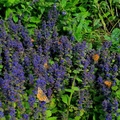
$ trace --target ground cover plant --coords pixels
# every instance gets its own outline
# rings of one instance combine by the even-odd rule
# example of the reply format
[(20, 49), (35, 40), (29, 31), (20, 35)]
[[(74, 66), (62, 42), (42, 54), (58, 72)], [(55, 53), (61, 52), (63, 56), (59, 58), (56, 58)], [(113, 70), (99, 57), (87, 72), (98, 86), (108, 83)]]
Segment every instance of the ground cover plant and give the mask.
[[(28, 31), (27, 27), (23, 26), (21, 20), (15, 23), (13, 18), (11, 17), (7, 20), (0, 20), (0, 87), (0, 119), (3, 120), (13, 119), (20, 120), (57, 120), (61, 119), (66, 120), (105, 120), (120, 119), (120, 76), (120, 56), (119, 49), (120, 48), (116, 47), (119, 43), (119, 29), (115, 29), (112, 33), (110, 37), (106, 36), (109, 41), (103, 41), (99, 49), (89, 42), (83, 41), (81, 42), (76, 40), (75, 36), (71, 34), (64, 33), (60, 32), (60, 26), (58, 25), (61, 12), (57, 11), (57, 7), (55, 4), (52, 9), (48, 12), (48, 16), (43, 19), (41, 24), (38, 28), (34, 29), (34, 34), (31, 35)], [(115, 36), (117, 40), (115, 47), (114, 41)], [(114, 36), (115, 32), (117, 34)]]

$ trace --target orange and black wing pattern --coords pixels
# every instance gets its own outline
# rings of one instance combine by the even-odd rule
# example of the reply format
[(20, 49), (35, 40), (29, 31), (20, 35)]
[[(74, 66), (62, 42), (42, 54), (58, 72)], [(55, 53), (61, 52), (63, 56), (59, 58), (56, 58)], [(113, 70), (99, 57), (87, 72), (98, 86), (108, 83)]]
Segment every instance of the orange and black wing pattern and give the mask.
[(105, 80), (104, 83), (109, 89), (112, 85), (112, 82), (107, 80)]
[(47, 103), (49, 102), (49, 100), (43, 91), (40, 87), (38, 87), (37, 98), (41, 101), (43, 101)]

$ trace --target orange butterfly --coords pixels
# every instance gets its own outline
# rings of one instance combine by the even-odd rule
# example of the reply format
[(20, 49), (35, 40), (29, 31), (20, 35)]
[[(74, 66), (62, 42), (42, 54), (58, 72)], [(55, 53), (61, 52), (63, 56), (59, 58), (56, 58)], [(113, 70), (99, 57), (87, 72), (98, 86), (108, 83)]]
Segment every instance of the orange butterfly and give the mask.
[(43, 91), (39, 86), (38, 89), (37, 98), (41, 101), (45, 101), (43, 102), (49, 103), (49, 100)]
[(98, 61), (100, 56), (98, 54), (94, 54), (92, 57), (92, 58), (96, 63)]
[(44, 64), (44, 68), (47, 69), (49, 68), (49, 66), (47, 62), (45, 63)]
[(103, 82), (105, 83), (104, 84), (108, 87), (110, 88), (112, 84), (112, 82), (107, 80)]

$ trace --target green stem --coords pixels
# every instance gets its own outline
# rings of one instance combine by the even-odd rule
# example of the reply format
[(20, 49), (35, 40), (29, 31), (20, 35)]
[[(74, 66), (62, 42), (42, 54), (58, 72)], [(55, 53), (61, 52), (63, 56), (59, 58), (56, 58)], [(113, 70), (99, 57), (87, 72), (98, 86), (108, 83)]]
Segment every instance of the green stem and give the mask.
[[(71, 101), (74, 91), (72, 91), (70, 95), (68, 103), (67, 116), (67, 120), (68, 120), (69, 114), (69, 109), (71, 102)], [(76, 77), (75, 75), (73, 82), (72, 81), (72, 85), (71, 89), (73, 90), (73, 88), (75, 84), (75, 81)]]

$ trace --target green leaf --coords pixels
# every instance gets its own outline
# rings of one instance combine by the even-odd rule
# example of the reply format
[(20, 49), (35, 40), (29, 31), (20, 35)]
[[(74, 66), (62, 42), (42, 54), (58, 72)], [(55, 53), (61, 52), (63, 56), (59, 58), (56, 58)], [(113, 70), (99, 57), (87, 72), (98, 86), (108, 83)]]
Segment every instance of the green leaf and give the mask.
[(79, 116), (77, 116), (73, 119), (76, 120), (80, 120), (81, 117)]
[(65, 89), (66, 93), (67, 92), (73, 93), (75, 91), (71, 89)]
[(81, 109), (80, 112), (80, 117), (82, 117), (83, 116), (85, 112), (84, 109)]
[(18, 22), (18, 17), (15, 15), (13, 15), (13, 18), (14, 22)]
[(120, 116), (119, 117), (118, 115), (117, 120), (120, 120)]
[(74, 74), (78, 74), (80, 72), (78, 70), (74, 70), (73, 72)]
[(50, 103), (49, 108), (52, 109), (56, 107), (56, 103), (54, 102), (56, 102), (54, 98), (52, 98)]
[(112, 90), (116, 91), (118, 88), (118, 86), (112, 86)]
[(71, 88), (75, 91), (79, 91), (79, 88), (77, 87), (73, 87)]
[(7, 0), (7, 2), (13, 4), (15, 1), (16, 0)]
[(3, 67), (3, 65), (0, 65), (0, 69), (4, 68)]
[(36, 28), (37, 27), (36, 24), (31, 24), (33, 23), (25, 25), (29, 28), (34, 28), (32, 27)]
[(49, 110), (46, 110), (46, 116), (47, 118), (51, 116), (52, 114), (53, 113)]
[(57, 117), (49, 117), (51, 118), (47, 118), (47, 120), (57, 120)]
[(68, 95), (62, 95), (61, 97), (63, 102), (66, 104), (68, 104), (68, 99), (69, 99)]
[(119, 100), (120, 98), (120, 90), (118, 90), (117, 92), (116, 90), (116, 95)]
[(40, 19), (38, 17), (34, 16), (32, 17), (30, 17), (30, 22), (35, 23), (39, 23), (40, 21)]
[(67, 0), (62, 0), (60, 3), (61, 7), (64, 8), (66, 6)]
[(53, 60), (49, 60), (49, 64), (52, 65), (54, 64), (54, 61)]
[(28, 102), (24, 102), (24, 105), (26, 109), (30, 109), (30, 106)]
[(78, 76), (76, 79), (78, 82), (82, 82), (82, 78), (81, 80)]
[(5, 19), (6, 21), (13, 12), (13, 10), (9, 8), (8, 8), (5, 13)]
[(26, 8), (24, 4), (21, 4), (21, 6), (23, 9), (27, 9)]

